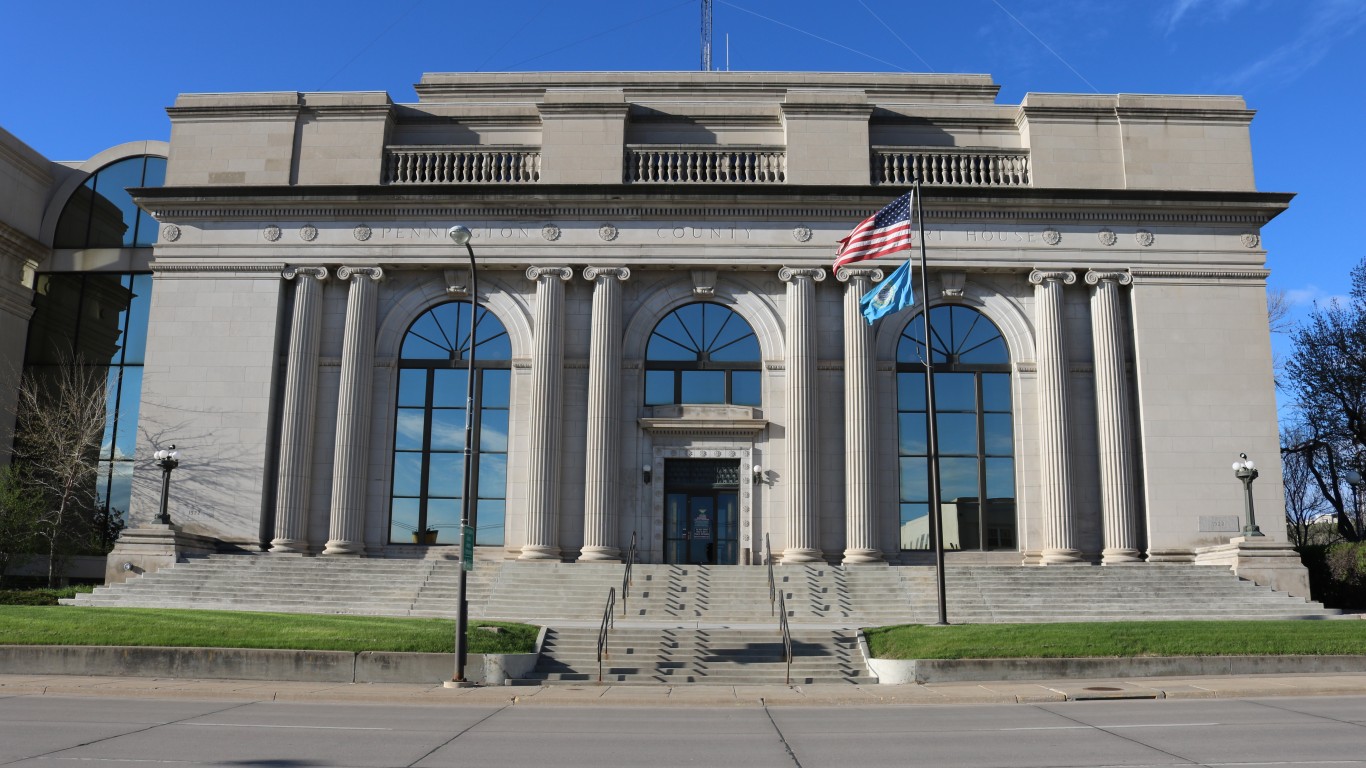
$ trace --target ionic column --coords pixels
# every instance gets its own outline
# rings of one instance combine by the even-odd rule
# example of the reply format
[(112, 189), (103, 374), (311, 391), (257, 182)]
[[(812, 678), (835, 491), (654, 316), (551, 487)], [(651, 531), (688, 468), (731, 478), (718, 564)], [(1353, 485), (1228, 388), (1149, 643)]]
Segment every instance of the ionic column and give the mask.
[(1101, 560), (1105, 565), (1141, 562), (1143, 557), (1137, 547), (1136, 510), (1133, 490), (1134, 474), (1132, 469), (1130, 407), (1125, 366), (1127, 347), (1118, 287), (1130, 285), (1132, 278), (1127, 272), (1104, 272), (1088, 271), (1085, 276), (1086, 283), (1095, 287), (1091, 299), (1091, 310), (1098, 426), (1098, 448), (1100, 471), (1104, 547)]
[(1067, 391), (1068, 365), (1065, 346), (1063, 288), (1076, 282), (1076, 274), (1069, 271), (1035, 271), (1028, 278), (1036, 286), (1037, 362), (1038, 370), (1042, 523), (1043, 535), (1042, 560), (1044, 564), (1064, 564), (1081, 562), (1080, 551), (1075, 547), (1072, 515), (1070, 449), (1067, 416)]
[(621, 283), (630, 277), (630, 269), (587, 267), (583, 273), (584, 278), (594, 282), (592, 306), (587, 413), (587, 439), (585, 459), (585, 505), (584, 542), (579, 561), (619, 562), (620, 551), (616, 544), (620, 439), (620, 383), (622, 350)]
[(384, 274), (379, 267), (343, 267), (337, 269), (337, 278), (350, 283), (348, 294), (340, 372), (330, 518), (329, 539), (322, 555), (364, 555), (364, 524), (366, 501), (366, 478), (376, 323), (377, 284)]
[(523, 560), (558, 560), (561, 554), (558, 545), (558, 494), (563, 355), (563, 326), (564, 282), (573, 277), (570, 267), (529, 267), (526, 272), (527, 278), (536, 282), (536, 301), (533, 318), (533, 348), (529, 436), (527, 519), (527, 538), (519, 558)]
[(321, 333), (321, 300), (322, 284), (329, 276), (325, 267), (289, 267), (281, 275), (286, 280), (295, 280), (294, 303), (287, 363), (280, 442), (275, 529), (270, 551), (276, 553), (302, 553), (307, 551), (308, 510), (311, 491), (311, 479), (319, 349)]
[(874, 360), (872, 328), (861, 312), (860, 300), (883, 275), (881, 270), (869, 268), (841, 268), (836, 273), (837, 280), (846, 283), (844, 302), (845, 468), (846, 510), (846, 547), (843, 563), (847, 565), (879, 563), (884, 559), (876, 544), (876, 486), (874, 470), (875, 430), (876, 420), (872, 417), (874, 394)]
[(786, 440), (788, 451), (788, 477), (784, 484), (788, 492), (787, 545), (781, 556), (784, 564), (824, 561), (818, 544), (819, 520), (817, 425), (819, 403), (817, 398), (814, 302), (814, 283), (825, 280), (824, 269), (797, 269), (783, 267), (778, 278), (787, 283), (786, 346), (787, 395)]

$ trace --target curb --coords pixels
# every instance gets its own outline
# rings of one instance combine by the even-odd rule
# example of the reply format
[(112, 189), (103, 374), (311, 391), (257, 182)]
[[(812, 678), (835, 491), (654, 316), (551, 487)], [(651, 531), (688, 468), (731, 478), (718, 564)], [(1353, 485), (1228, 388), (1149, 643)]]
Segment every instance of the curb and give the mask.
[(1174, 657), (1078, 658), (1040, 659), (1036, 658), (905, 660), (869, 659), (869, 666), (883, 684), (921, 683), (1100, 679), (1126, 678), (1232, 676), (1286, 674), (1366, 674), (1366, 656), (1181, 656)]

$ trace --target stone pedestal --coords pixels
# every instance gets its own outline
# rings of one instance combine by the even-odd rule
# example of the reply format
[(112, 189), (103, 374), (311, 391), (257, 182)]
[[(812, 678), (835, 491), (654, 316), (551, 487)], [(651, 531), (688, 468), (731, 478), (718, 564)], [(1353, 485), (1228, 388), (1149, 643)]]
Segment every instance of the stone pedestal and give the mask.
[(208, 555), (216, 552), (216, 540), (209, 537), (184, 532), (178, 525), (150, 523), (137, 528), (126, 529), (120, 533), (113, 550), (106, 558), (105, 585), (121, 583), (132, 577), (154, 572), (184, 560), (188, 556)]
[(1238, 576), (1265, 587), (1307, 600), (1311, 598), (1307, 570), (1303, 565), (1299, 555), (1289, 543), (1270, 541), (1263, 537), (1250, 538), (1241, 536), (1232, 538), (1228, 544), (1197, 548), (1194, 562), (1198, 565), (1227, 566)]

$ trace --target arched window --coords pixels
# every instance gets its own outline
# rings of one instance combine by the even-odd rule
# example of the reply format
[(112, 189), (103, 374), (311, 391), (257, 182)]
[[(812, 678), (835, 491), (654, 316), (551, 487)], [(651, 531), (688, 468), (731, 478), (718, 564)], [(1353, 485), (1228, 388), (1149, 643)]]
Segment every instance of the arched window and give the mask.
[[(935, 386), (941, 492), (940, 504), (946, 549), (987, 550), (1016, 549), (1014, 445), (1009, 353), (1000, 332), (990, 320), (971, 308), (952, 305), (931, 308), (931, 363)], [(926, 350), (923, 314), (914, 318), (902, 333), (897, 353), (900, 484), (901, 549), (907, 550), (932, 549), (928, 516), (931, 510), (929, 490), (926, 392), (924, 366)]]
[[(463, 460), (468, 358), (471, 340), (468, 302), (458, 301), (437, 305), (416, 319), (403, 338), (400, 354), (394, 445), (390, 543), (458, 544), (463, 487)], [(505, 328), (495, 316), (482, 307), (476, 309), (474, 414), (473, 431), (478, 443), (473, 490), (477, 545), (500, 545), (504, 541), (509, 413), (511, 345)]]
[(716, 303), (701, 302), (686, 305), (674, 310), (657, 324), (647, 343), (645, 370), (645, 402), (648, 406), (679, 404), (728, 404), (757, 406), (761, 404), (760, 381), (760, 351), (757, 338), (749, 324), (731, 309)]
[(154, 156), (138, 156), (123, 159), (105, 166), (88, 178), (70, 197), (62, 211), (54, 238), (54, 248), (113, 248), (150, 247), (157, 241), (158, 223), (134, 204), (128, 188), (163, 186), (167, 159)]

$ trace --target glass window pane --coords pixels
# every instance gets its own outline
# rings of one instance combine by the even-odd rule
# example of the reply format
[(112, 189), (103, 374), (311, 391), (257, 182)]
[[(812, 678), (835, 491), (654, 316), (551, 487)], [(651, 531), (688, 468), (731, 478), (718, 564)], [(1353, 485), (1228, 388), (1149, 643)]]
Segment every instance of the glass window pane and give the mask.
[(117, 430), (114, 437), (114, 447), (113, 459), (133, 460), (136, 445), (139, 410), (143, 371), (141, 367), (122, 367), (121, 385), (118, 391), (117, 420)]
[(928, 450), (927, 445), (926, 426), (927, 420), (924, 413), (905, 413), (899, 414), (899, 454), (904, 455), (926, 455)]
[(395, 450), (420, 450), (424, 449), (425, 423), (425, 410), (414, 408), (399, 408), (397, 412), (395, 434)]
[(454, 407), (463, 409), (467, 400), (467, 369), (438, 369), (432, 371), (433, 378), (432, 405), (436, 407)]
[(674, 371), (646, 371), (646, 381), (645, 404), (649, 406), (675, 404), (674, 392)]
[[(504, 327), (497, 317), (485, 308), (480, 307), (477, 316), (477, 341), (476, 358), (481, 361), (510, 360), (511, 356), (510, 340)], [(462, 330), (467, 322), (462, 316)]]
[(503, 408), (509, 407), (510, 399), (510, 370), (485, 370), (480, 373), (481, 395), (481, 402), (484, 407)]
[(936, 373), (934, 378), (935, 386), (936, 410), (941, 412), (946, 411), (976, 411), (975, 373)]
[(939, 464), (941, 471), (941, 499), (945, 502), (951, 502), (961, 499), (976, 499), (979, 495), (978, 472), (978, 460), (974, 458), (941, 458)]
[(122, 276), (115, 274), (88, 274), (86, 278), (85, 290), (82, 297), (77, 341), (79, 357), (85, 361), (103, 363), (118, 362), (121, 349), (122, 324), (123, 314), (131, 302), (131, 292), (123, 285)]
[(396, 452), (394, 458), (393, 496), (420, 496), (421, 484), (422, 455), (420, 453)]
[(504, 544), (505, 538), (505, 511), (506, 503), (498, 499), (480, 499), (477, 504), (476, 535), (476, 545), (485, 546), (496, 546)]
[(134, 465), (133, 461), (114, 461), (111, 466), (112, 470), (107, 501), (111, 516), (126, 520), (130, 505)]
[(684, 336), (676, 338), (664, 336), (656, 330), (656, 334), (652, 336), (647, 347), (647, 359), (657, 361), (696, 361), (698, 357), (698, 352), (686, 345), (693, 343)]
[(720, 337), (714, 340), (711, 355), (711, 360), (731, 362), (756, 362), (761, 358), (757, 339), (747, 325), (740, 321), (738, 315), (732, 315), (732, 319)]
[(987, 414), (983, 415), (985, 446), (986, 455), (1007, 456), (1013, 455), (1013, 439), (1012, 416), (1007, 413), (1004, 414)]
[(986, 491), (989, 499), (1013, 499), (1015, 495), (1014, 460), (1010, 458), (989, 458), (985, 460), (986, 470)]
[(427, 492), (429, 497), (461, 497), (463, 488), (463, 467), (464, 453), (430, 453), (429, 458)]
[(461, 505), (459, 499), (430, 499), (427, 506), (427, 532), (424, 543), (429, 544), (458, 544), (460, 533)]
[(424, 407), (426, 403), (426, 393), (427, 371), (418, 369), (404, 369), (399, 372), (399, 382), (398, 405), (403, 406), (409, 406)]
[(725, 402), (725, 371), (683, 371), (681, 375), (681, 395), (678, 402), (690, 404), (713, 404)]
[(26, 353), (26, 361), (30, 364), (59, 363), (70, 360), (75, 351), (76, 334), (83, 283), (80, 275), (52, 274), (37, 276), (35, 281), (34, 312), (29, 327), (29, 336)]
[(142, 185), (143, 159), (138, 157), (119, 161), (103, 168), (97, 172), (88, 247), (96, 248), (107, 247), (113, 248), (134, 246), (134, 225), (139, 211), (126, 189)]
[(685, 536), (687, 520), (685, 512), (688, 497), (684, 494), (668, 494), (666, 501), (666, 536), (670, 538), (679, 538)]
[(900, 458), (900, 497), (902, 502), (927, 502), (929, 498), (927, 466), (926, 458)]
[(898, 409), (904, 411), (922, 411), (926, 410), (925, 401), (926, 392), (925, 383), (925, 378), (923, 373), (898, 373), (897, 379)]
[(456, 319), (448, 316), (447, 305), (442, 305), (427, 312), (414, 321), (404, 338), (400, 355), (401, 359), (416, 360), (449, 360), (456, 359), (454, 352), (456, 342), (451, 338), (452, 326)]
[(117, 402), (118, 383), (121, 367), (111, 367), (106, 370), (104, 384), (107, 395), (105, 407), (103, 431), (99, 451), (99, 459), (111, 459), (114, 449), (114, 436), (117, 419)]
[(927, 550), (933, 548), (930, 535), (929, 505), (924, 503), (901, 503), (900, 508), (900, 537), (902, 550)]
[(1005, 373), (982, 373), (981, 378), (983, 401), (983, 410), (988, 411), (1009, 412), (1011, 408), (1010, 375)]
[(489, 452), (506, 452), (508, 448), (508, 423), (509, 413), (505, 410), (485, 410), (481, 413), (480, 434), (480, 451)]
[(961, 364), (976, 364), (980, 365), (997, 364), (1004, 364), (1009, 362), (1009, 355), (1003, 340), (998, 336), (993, 339), (977, 346), (966, 349), (961, 353), (959, 360)]
[(93, 178), (78, 187), (68, 200), (62, 212), (55, 235), (54, 248), (84, 248), (94, 199)]
[(454, 450), (463, 451), (465, 434), (465, 409), (431, 409), (431, 425), (430, 446), (431, 450)]
[(125, 363), (143, 363), (145, 355), (147, 329), (152, 287), (152, 276), (145, 274), (131, 275), (132, 300), (127, 312), (127, 324), (122, 343)]
[(419, 500), (414, 498), (394, 498), (391, 503), (390, 543), (413, 543), (413, 534), (418, 529), (419, 515)]
[(986, 544), (988, 549), (1014, 549), (1018, 546), (1016, 542), (1015, 505), (1014, 500), (1007, 500), (989, 499), (984, 523), (986, 528)]
[(478, 480), (478, 499), (497, 499), (506, 498), (507, 456), (502, 454), (479, 455)]
[(977, 455), (977, 423), (975, 414), (938, 413), (937, 418), (939, 450), (941, 455)]
[(96, 477), (94, 481), (96, 498), (96, 505), (101, 508), (108, 503), (109, 497), (108, 488), (112, 462), (108, 461), (97, 461), (97, 468)]
[(731, 400), (732, 404), (757, 407), (761, 406), (761, 376), (759, 371), (734, 371), (731, 373), (732, 379), (732, 393)]

